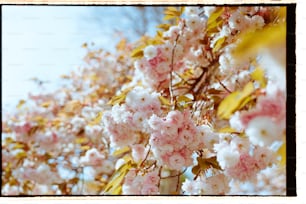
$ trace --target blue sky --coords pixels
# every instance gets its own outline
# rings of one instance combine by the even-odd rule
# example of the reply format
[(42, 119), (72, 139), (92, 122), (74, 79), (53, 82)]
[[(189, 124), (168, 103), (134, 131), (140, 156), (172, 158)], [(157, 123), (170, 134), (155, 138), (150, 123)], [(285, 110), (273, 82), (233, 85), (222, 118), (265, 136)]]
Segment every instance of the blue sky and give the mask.
[[(51, 82), (45, 85), (47, 90), (53, 90), (56, 86), (60, 75), (68, 73), (81, 65), (85, 50), (80, 46), (85, 42), (94, 42), (97, 47), (112, 51), (116, 44), (120, 40), (119, 36), (114, 34), (113, 30), (124, 30), (129, 36), (129, 27), (121, 9), (127, 9), (128, 10), (133, 8), (113, 7), (100, 7), (97, 11), (97, 7), (75, 6), (2, 6), (2, 13), (2, 94), (3, 110), (8, 111), (15, 107), (20, 99), (26, 99), (29, 92), (35, 93), (39, 92), (35, 83), (29, 79), (34, 77)], [(98, 23), (95, 17), (96, 12), (102, 17)]]

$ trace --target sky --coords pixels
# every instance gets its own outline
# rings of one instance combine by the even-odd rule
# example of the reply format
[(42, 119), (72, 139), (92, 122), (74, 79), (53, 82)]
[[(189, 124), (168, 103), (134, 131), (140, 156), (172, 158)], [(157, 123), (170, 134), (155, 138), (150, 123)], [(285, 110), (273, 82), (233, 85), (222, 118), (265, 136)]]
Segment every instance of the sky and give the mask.
[[(121, 6), (93, 7), (87, 6), (2, 6), (2, 109), (4, 112), (13, 110), (21, 99), (26, 99), (29, 92), (34, 94), (39, 92), (37, 85), (30, 79), (35, 77), (43, 81), (47, 81), (44, 86), (46, 91), (53, 90), (57, 87), (60, 74), (67, 74), (71, 71), (79, 67), (86, 52), (81, 46), (85, 42), (89, 43), (94, 42), (96, 47), (103, 48), (104, 50), (113, 51), (117, 42), (121, 39), (113, 30), (121, 30), (131, 38), (135, 40), (135, 36), (131, 36), (130, 28), (122, 10), (131, 11), (132, 7), (124, 8)], [(101, 16), (98, 22), (97, 15)]]

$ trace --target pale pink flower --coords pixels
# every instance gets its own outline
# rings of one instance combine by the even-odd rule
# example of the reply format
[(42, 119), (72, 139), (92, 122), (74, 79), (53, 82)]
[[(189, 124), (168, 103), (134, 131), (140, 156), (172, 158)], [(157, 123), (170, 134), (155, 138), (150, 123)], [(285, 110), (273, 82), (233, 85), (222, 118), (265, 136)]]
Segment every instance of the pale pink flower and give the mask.
[(260, 169), (259, 168), (257, 164), (257, 162), (253, 157), (248, 154), (244, 154), (240, 155), (239, 161), (236, 165), (229, 168), (225, 170), (226, 175), (227, 175), (235, 179), (242, 181), (251, 180), (255, 178)]
[(156, 46), (151, 45), (147, 46), (144, 50), (144, 57), (148, 60), (152, 59), (152, 58), (156, 57), (157, 53), (157, 49)]
[(85, 155), (81, 157), (80, 162), (81, 164), (88, 165), (97, 166), (102, 165), (103, 162), (105, 158), (105, 156), (100, 153), (96, 148), (93, 148), (91, 149), (87, 151), (86, 151)]
[(229, 192), (230, 188), (229, 187), (229, 178), (227, 177), (223, 174), (218, 174), (209, 177), (205, 179), (204, 184), (203, 190), (205, 195), (224, 195)]
[(169, 158), (165, 159), (168, 160), (168, 164), (169, 168), (174, 169), (180, 169), (185, 166), (186, 166), (184, 157), (178, 153), (175, 153), (171, 155), (170, 154)]
[(272, 121), (270, 117), (264, 116), (260, 116), (262, 117), (257, 117), (250, 121), (245, 131), (247, 136), (249, 137), (251, 143), (255, 145), (263, 146), (267, 145), (267, 146), (271, 145), (274, 141), (281, 140), (283, 135), (282, 133), (282, 129), (274, 122)]
[(141, 194), (144, 195), (155, 195), (160, 194), (159, 192), (159, 188), (155, 185), (144, 185), (142, 189), (141, 190)]
[(140, 144), (136, 144), (131, 146), (132, 148), (132, 156), (135, 162), (139, 162), (144, 160), (146, 156), (147, 152), (146, 147), (145, 149), (144, 145)]
[(160, 180), (159, 173), (159, 171), (157, 170), (150, 172), (145, 175), (144, 184), (145, 185), (157, 185)]
[(271, 150), (265, 147), (262, 147), (256, 146), (254, 150), (254, 156), (252, 156), (256, 159), (258, 167), (261, 169), (264, 169), (269, 166), (272, 166), (273, 163), (276, 163), (277, 159), (275, 154), (276, 153)]

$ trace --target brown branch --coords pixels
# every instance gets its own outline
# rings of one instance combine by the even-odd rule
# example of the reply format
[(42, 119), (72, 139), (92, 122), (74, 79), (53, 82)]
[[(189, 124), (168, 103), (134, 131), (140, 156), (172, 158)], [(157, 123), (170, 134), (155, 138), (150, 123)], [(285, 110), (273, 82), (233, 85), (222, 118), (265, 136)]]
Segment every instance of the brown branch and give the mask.
[(178, 174), (170, 176), (164, 177), (159, 177), (162, 179), (166, 179), (175, 177), (180, 176), (184, 174), (186, 172), (187, 168), (184, 168), (186, 169)]
[(149, 155), (151, 147), (149, 144), (149, 149), (147, 153), (145, 158), (144, 159), (140, 164), (139, 166), (142, 167), (144, 163), (147, 159)]
[(173, 91), (172, 82), (173, 78), (172, 71), (173, 73), (174, 59), (175, 49), (177, 45), (177, 42), (180, 36), (179, 33), (176, 38), (174, 46), (172, 50), (171, 61), (171, 68), (169, 73), (170, 75), (169, 87), (170, 97), (170, 102), (173, 108), (175, 107), (174, 100)]
[(219, 83), (228, 93), (232, 93), (232, 91), (231, 91), (218, 79), (217, 79)]

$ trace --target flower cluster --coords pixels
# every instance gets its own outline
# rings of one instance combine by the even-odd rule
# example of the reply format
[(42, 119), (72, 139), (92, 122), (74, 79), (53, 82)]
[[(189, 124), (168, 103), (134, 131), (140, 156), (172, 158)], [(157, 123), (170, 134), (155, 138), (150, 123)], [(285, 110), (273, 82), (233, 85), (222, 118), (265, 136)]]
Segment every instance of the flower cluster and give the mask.
[(160, 110), (161, 105), (157, 93), (151, 93), (146, 89), (140, 87), (136, 87), (127, 94), (125, 99), (126, 103), (122, 105), (114, 105), (111, 110), (107, 111), (103, 114), (102, 122), (105, 129), (106, 134), (110, 136), (111, 145), (115, 147), (122, 147), (139, 143), (142, 139), (142, 135), (141, 132), (146, 132), (147, 121), (152, 114), (158, 114)]
[(127, 174), (125, 178), (125, 180), (122, 187), (123, 194), (128, 195), (155, 195), (159, 194), (159, 186), (158, 186), (160, 178), (158, 170), (154, 170), (149, 172), (145, 174), (140, 173), (142, 172), (138, 172), (134, 169), (131, 169)]
[[(246, 7), (225, 7), (206, 6), (181, 8), (171, 7), (165, 8), (165, 19), (170, 19), (168, 23), (161, 24), (155, 37), (144, 36), (137, 42), (129, 44), (124, 39), (117, 45), (117, 53), (113, 54), (100, 50), (93, 50), (85, 46), (88, 52), (85, 58), (82, 68), (62, 77), (63, 85), (53, 93), (29, 94), (29, 99), (20, 101), (14, 113), (6, 113), (2, 125), (2, 194), (7, 195), (29, 194), (34, 195), (50, 194), (57, 195), (82, 194), (86, 195), (109, 194), (142, 195), (171, 194), (202, 195), (239, 195), (243, 194), (276, 195), (285, 194), (286, 110), (286, 74), (284, 62), (285, 54), (285, 7), (258, 6)], [(270, 42), (263, 37), (268, 35), (277, 40)]]
[(189, 112), (185, 111), (183, 113), (179, 111), (172, 111), (164, 118), (160, 118), (154, 114), (150, 119), (149, 124), (152, 130), (150, 140), (149, 142), (152, 148), (152, 152), (159, 163), (171, 169), (180, 169), (191, 165), (193, 160), (192, 159), (192, 155), (193, 151), (203, 148), (203, 144), (202, 137), (197, 133), (197, 129), (190, 117)]

